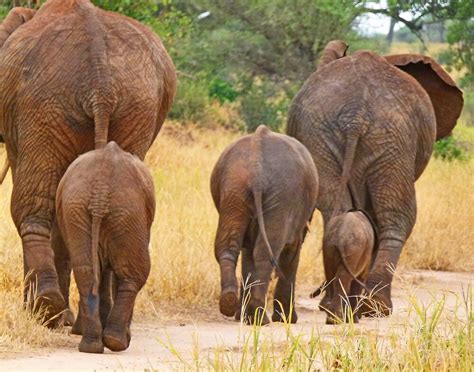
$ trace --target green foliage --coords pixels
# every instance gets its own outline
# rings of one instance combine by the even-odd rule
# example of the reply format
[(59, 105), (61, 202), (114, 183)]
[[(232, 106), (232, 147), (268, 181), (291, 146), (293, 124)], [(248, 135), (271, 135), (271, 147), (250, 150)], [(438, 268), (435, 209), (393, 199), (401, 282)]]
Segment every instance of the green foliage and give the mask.
[(177, 93), (170, 115), (171, 118), (187, 122), (198, 122), (205, 119), (210, 102), (208, 94), (208, 88), (206, 82), (201, 80), (185, 79), (181, 79), (178, 85)]
[(466, 152), (456, 141), (453, 136), (449, 136), (435, 142), (434, 149), (434, 157), (445, 161), (462, 160), (466, 160), (468, 156)]
[(214, 69), (226, 72), (231, 69), (232, 73), (262, 76), (282, 85), (288, 82), (301, 84), (314, 70), (319, 54), (329, 40), (343, 38), (351, 31), (352, 23), (358, 14), (354, 1), (342, 0), (337, 2), (326, 0), (297, 0), (290, 2), (283, 0), (242, 0), (238, 1), (214, 0), (196, 0), (202, 10), (207, 10), (211, 12), (210, 18), (199, 21), (199, 40), (195, 41), (205, 47), (198, 49), (203, 53), (211, 54), (206, 46), (211, 46), (218, 58), (212, 57), (215, 63)]
[(221, 103), (228, 102), (233, 102), (237, 98), (238, 94), (231, 83), (225, 80), (218, 78), (216, 78), (210, 81), (209, 88), (209, 96), (216, 99)]
[(95, 5), (107, 10), (121, 13), (128, 16), (136, 19), (140, 21), (145, 22), (150, 21), (158, 10), (158, 2), (154, 0), (91, 0)]
[(253, 132), (259, 125), (264, 124), (275, 131), (281, 131), (285, 125), (286, 119), (286, 114), (290, 101), (285, 95), (278, 96), (274, 86), (270, 83), (257, 82), (252, 84), (251, 87), (242, 94), (241, 104), (239, 112), (244, 120), (246, 128), (249, 133)]
[(456, 19), (448, 26), (447, 40), (450, 45), (450, 49), (447, 56), (448, 58), (448, 64), (453, 68), (458, 70), (467, 69), (461, 82), (462, 86), (474, 89), (474, 2), (470, 1), (460, 1), (458, 11), (456, 15)]

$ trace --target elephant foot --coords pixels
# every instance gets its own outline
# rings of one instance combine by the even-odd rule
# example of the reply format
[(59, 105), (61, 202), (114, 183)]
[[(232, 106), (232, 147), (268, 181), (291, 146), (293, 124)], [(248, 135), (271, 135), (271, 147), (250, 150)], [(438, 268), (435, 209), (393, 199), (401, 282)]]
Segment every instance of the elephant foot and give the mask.
[(59, 319), (53, 319), (65, 309), (65, 302), (61, 293), (59, 289), (53, 288), (48, 288), (40, 292), (39, 292), (35, 300), (33, 311), (36, 312), (44, 311), (44, 324), (49, 327), (52, 328), (58, 327), (60, 323)]
[(244, 316), (244, 323), (248, 325), (255, 325), (262, 326), (267, 325), (271, 322), (270, 321), (268, 317), (264, 308), (260, 307), (258, 307), (255, 311), (249, 312), (251, 311), (247, 311)]
[(96, 353), (100, 354), (104, 352), (104, 343), (99, 339), (92, 339), (84, 337), (83, 337), (79, 345), (79, 350), (80, 352), (89, 353)]
[(112, 351), (116, 352), (126, 350), (129, 346), (131, 338), (130, 332), (124, 331), (122, 332), (105, 328), (103, 336), (103, 341), (106, 347)]
[(329, 308), (331, 302), (331, 298), (327, 291), (324, 296), (320, 302), (318, 308), (321, 311), (327, 311), (325, 310)]
[(390, 316), (393, 310), (393, 305), (391, 299), (387, 297), (382, 294), (377, 293), (372, 295), (364, 300), (361, 304), (358, 314), (368, 317), (386, 317)]
[(67, 309), (63, 312), (62, 317), (62, 322), (63, 326), (73, 326), (74, 323), (75, 325), (75, 318), (74, 313), (69, 309)]
[(219, 304), (219, 308), (221, 313), (226, 316), (231, 317), (235, 315), (237, 311), (238, 307), (238, 300), (237, 293), (234, 291), (227, 291), (229, 292), (225, 292), (221, 293)]
[(74, 335), (82, 335), (82, 329), (81, 320), (80, 316), (78, 316), (71, 329), (71, 331), (70, 333)]
[(272, 317), (272, 321), (275, 322), (279, 322), (292, 324), (296, 324), (298, 319), (298, 315), (297, 315), (296, 311), (293, 310), (290, 314), (290, 311), (286, 312), (283, 314), (279, 311), (274, 311)]

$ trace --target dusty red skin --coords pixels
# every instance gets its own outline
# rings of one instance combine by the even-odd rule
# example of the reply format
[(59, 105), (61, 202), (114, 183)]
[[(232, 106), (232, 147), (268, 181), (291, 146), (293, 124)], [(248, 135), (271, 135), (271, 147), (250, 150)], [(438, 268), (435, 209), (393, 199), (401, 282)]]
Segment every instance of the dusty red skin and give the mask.
[[(318, 179), (316, 169), (309, 153), (298, 141), (287, 136), (274, 133), (264, 126), (260, 126), (254, 134), (243, 137), (229, 146), (220, 157), (213, 171), (211, 179), (211, 190), (214, 202), (219, 214), (219, 222), (215, 242), (215, 256), (220, 265), (221, 283), (220, 311), (225, 315), (240, 319), (242, 301), (246, 296), (241, 285), (239, 301), (238, 296), (238, 285), (235, 272), (238, 256), (242, 251), (242, 280), (248, 280), (247, 285), (257, 281), (260, 285), (254, 285), (250, 291), (250, 301), (245, 308), (244, 321), (253, 324), (256, 311), (261, 317), (264, 324), (270, 322), (263, 310), (270, 277), (273, 269), (271, 259), (278, 263), (277, 273), (279, 277), (274, 296), (274, 304), (273, 321), (297, 321), (297, 314), (293, 307), (294, 301), (295, 280), (301, 246), (314, 210), (318, 189)], [(290, 308), (294, 309), (290, 318)]]
[(59, 229), (67, 247), (80, 296), (79, 315), (72, 332), (83, 335), (79, 350), (84, 352), (99, 353), (103, 352), (105, 346), (114, 351), (119, 351), (127, 349), (131, 340), (130, 327), (136, 295), (145, 283), (150, 271), (150, 259), (148, 249), (151, 228), (155, 211), (155, 195), (152, 176), (143, 163), (137, 157), (125, 152), (114, 142), (109, 142), (105, 148), (89, 152), (76, 159), (67, 170), (59, 185), (56, 197), (56, 213)]
[[(358, 323), (357, 304), (357, 296), (361, 295), (369, 272), (372, 259), (374, 253), (375, 233), (371, 223), (364, 212), (355, 210), (347, 212), (331, 218), (325, 229), (323, 244), (323, 256), (324, 268), (328, 287), (331, 287), (329, 300), (327, 304), (327, 324), (335, 324), (341, 321), (349, 321), (350, 315), (348, 304), (350, 304), (353, 315), (353, 321)], [(322, 287), (311, 296), (315, 297)]]
[[(382, 57), (370, 51), (358, 51), (350, 55), (345, 55), (347, 45), (340, 41), (332, 41), (324, 50), (318, 70), (309, 77), (294, 100), (289, 110), (287, 133), (305, 145), (313, 156), (320, 178), (320, 192), (317, 203), (326, 226), (331, 217), (354, 208), (366, 210), (374, 221), (379, 232), (379, 239), (375, 261), (367, 279), (367, 288), (377, 292), (373, 299), (383, 314), (388, 315), (392, 312), (391, 287), (393, 275), (403, 246), (410, 235), (416, 219), (416, 201), (414, 184), (423, 172), (429, 161), (435, 140), (449, 133), (454, 126), (462, 107), (462, 93), (440, 66), (428, 57), (413, 55)], [(331, 294), (327, 291), (321, 305), (327, 307)]]
[(143, 159), (158, 133), (173, 100), (176, 88), (175, 68), (159, 38), (150, 30), (135, 20), (96, 8), (87, 0), (48, 0), (37, 12), (34, 17), (11, 34), (0, 51), (0, 134), (5, 142), (13, 177), (13, 189), (11, 207), (12, 217), (22, 240), (25, 274), (30, 273), (28, 285), (37, 282), (37, 304), (46, 306), (51, 316), (68, 307), (70, 264), (68, 257), (52, 253), (64, 251), (61, 236), (55, 232), (54, 216), (56, 188), (67, 167), (81, 154), (105, 145), (107, 141), (115, 141), (125, 150)]

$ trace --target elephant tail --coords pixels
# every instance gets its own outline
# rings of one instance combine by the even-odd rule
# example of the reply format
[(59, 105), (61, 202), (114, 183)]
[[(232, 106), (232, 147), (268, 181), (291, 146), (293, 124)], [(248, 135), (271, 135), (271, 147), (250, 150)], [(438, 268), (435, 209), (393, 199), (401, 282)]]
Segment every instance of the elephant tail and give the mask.
[(95, 136), (95, 149), (101, 149), (105, 147), (108, 141), (108, 132), (110, 119), (110, 115), (104, 107), (97, 105), (94, 109), (94, 114)]
[[(356, 150), (359, 138), (359, 135), (352, 133), (350, 133), (347, 138), (343, 161), (342, 172), (338, 190), (337, 189), (335, 204), (334, 202), (333, 211), (331, 217), (332, 218), (336, 216), (340, 213), (342, 199), (344, 192), (348, 186), (351, 171), (354, 160)], [(353, 193), (351, 191), (351, 199)]]
[(265, 243), (270, 261), (278, 276), (282, 279), (283, 275), (274, 256), (273, 251), (269, 242), (266, 232), (263, 214), (262, 191), (262, 174), (263, 172), (262, 167), (263, 161), (262, 140), (264, 135), (270, 133), (269, 129), (263, 125), (262, 125), (257, 128), (252, 140), (253, 154), (253, 171), (254, 169), (253, 185), (252, 189), (253, 193), (259, 231)]
[(99, 270), (100, 261), (99, 256), (99, 248), (100, 230), (103, 218), (109, 213), (109, 187), (107, 183), (98, 181), (94, 186), (88, 209), (92, 219), (91, 234), (91, 259), (93, 275), (93, 284), (87, 301), (89, 310), (91, 314), (98, 304)]
[(262, 190), (254, 190), (253, 195), (254, 195), (254, 199), (258, 223), (259, 227), (259, 231), (264, 241), (272, 266), (275, 270), (278, 277), (280, 278), (284, 278), (284, 276), (280, 269), (278, 264), (274, 256), (273, 251), (270, 244), (266, 233), (263, 214), (262, 201)]
[(107, 32), (99, 13), (98, 15), (99, 10), (89, 3), (83, 2), (79, 6), (84, 17), (84, 22), (86, 26), (89, 48), (89, 62), (91, 71), (91, 80), (90, 87), (91, 91), (90, 105), (95, 127), (95, 149), (102, 149), (107, 143), (110, 118), (116, 103), (114, 99), (112, 79), (111, 80), (109, 58), (107, 52)]

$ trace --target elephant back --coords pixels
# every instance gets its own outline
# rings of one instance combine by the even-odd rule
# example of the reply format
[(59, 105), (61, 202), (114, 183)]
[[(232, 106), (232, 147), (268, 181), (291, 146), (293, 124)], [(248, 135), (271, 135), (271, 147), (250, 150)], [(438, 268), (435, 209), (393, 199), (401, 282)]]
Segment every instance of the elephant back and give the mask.
[(416, 54), (400, 54), (387, 56), (385, 58), (389, 63), (397, 67), (415, 78), (428, 94), (434, 109), (436, 118), (437, 132), (436, 139), (438, 140), (449, 135), (455, 126), (463, 108), (463, 94), (456, 84), (442, 67), (430, 57)]

